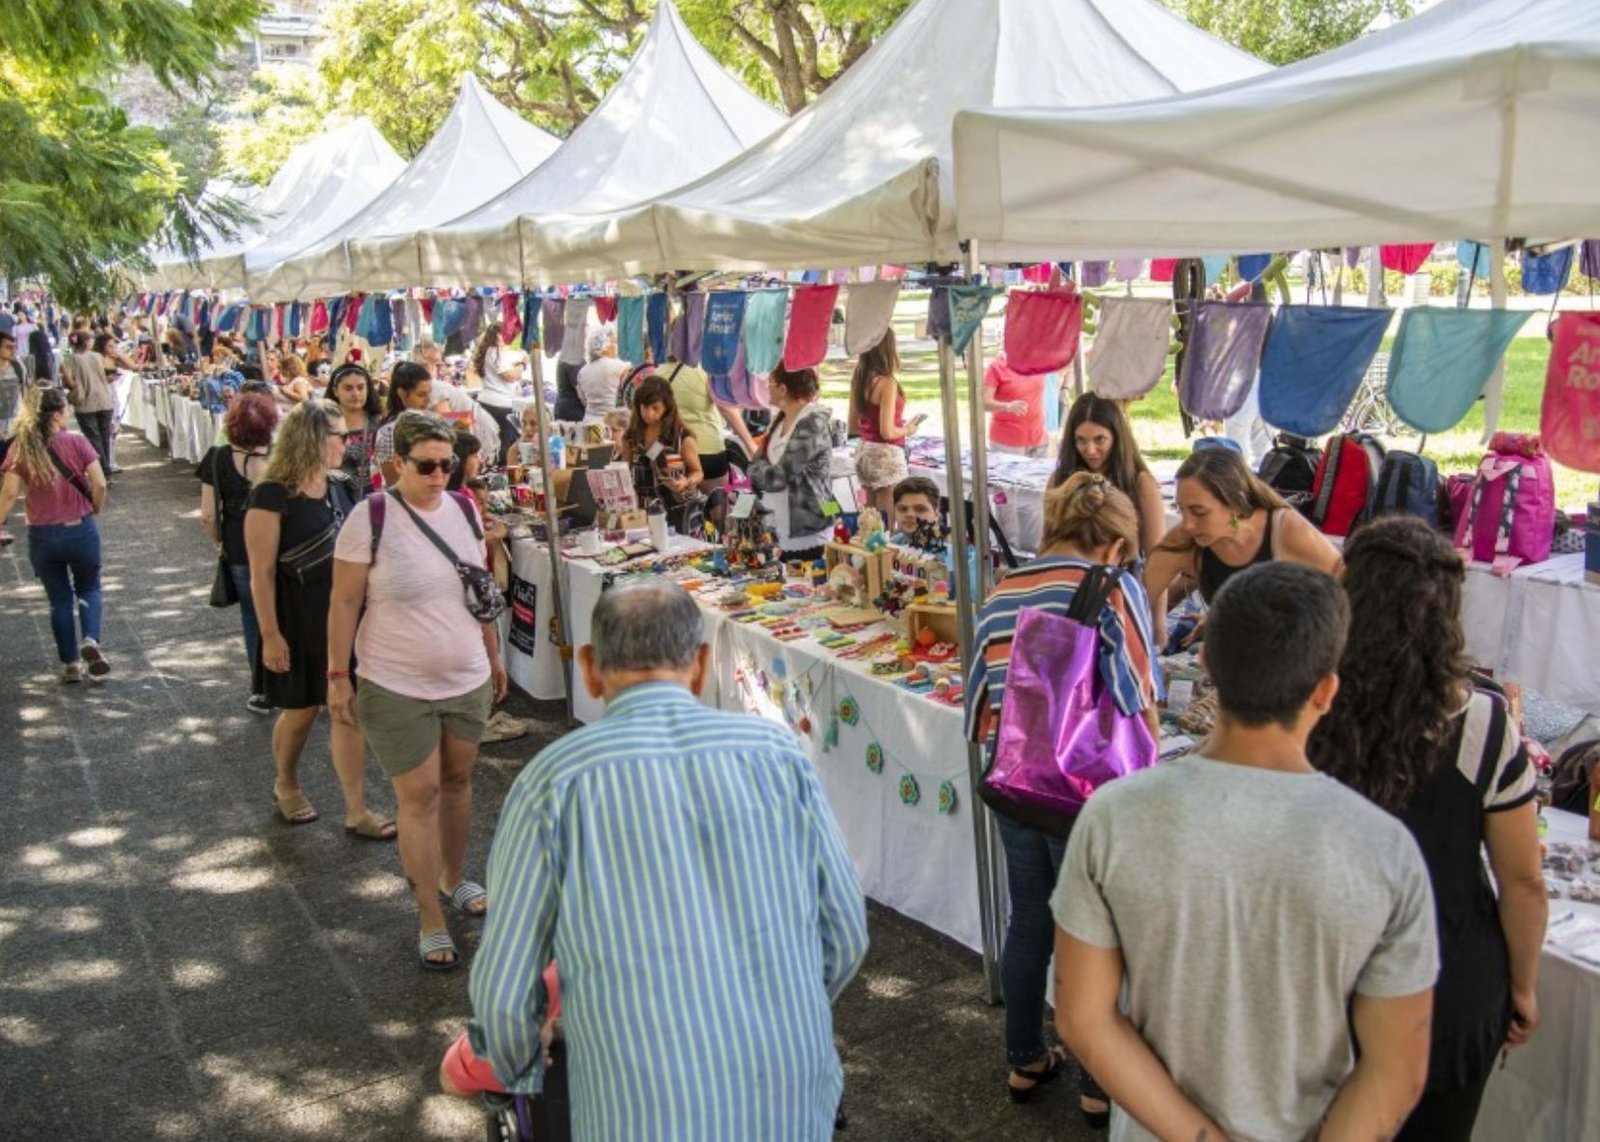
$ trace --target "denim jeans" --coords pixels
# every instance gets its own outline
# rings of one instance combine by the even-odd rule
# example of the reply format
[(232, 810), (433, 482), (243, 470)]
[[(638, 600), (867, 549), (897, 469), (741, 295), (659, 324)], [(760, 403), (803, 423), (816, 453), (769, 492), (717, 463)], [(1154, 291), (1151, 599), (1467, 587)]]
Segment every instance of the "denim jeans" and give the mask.
[[(1065, 853), (1066, 842), (994, 814), (1005, 853), (1010, 910), (1001, 960), (1001, 978), (1005, 1012), (1005, 1034), (1008, 1065), (1014, 1068), (1037, 1062), (1047, 1054), (1042, 1032), (1050, 962), (1054, 951), (1055, 923), (1050, 904)], [(1080, 1092), (1097, 1099), (1105, 1097), (1086, 1070), (1081, 1072)]]
[(60, 660), (64, 665), (80, 659), (77, 623), (81, 621), (82, 639), (99, 641), (101, 634), (102, 600), (100, 580), (101, 568), (101, 541), (93, 517), (86, 517), (76, 525), (30, 525), (28, 529), (29, 558), (36, 577), (43, 583), (50, 605), (50, 621)]
[(261, 638), (258, 618), (254, 606), (248, 565), (230, 565), (229, 571), (238, 596), (242, 631), (251, 673), (251, 694), (260, 694), (264, 693), (260, 650)]

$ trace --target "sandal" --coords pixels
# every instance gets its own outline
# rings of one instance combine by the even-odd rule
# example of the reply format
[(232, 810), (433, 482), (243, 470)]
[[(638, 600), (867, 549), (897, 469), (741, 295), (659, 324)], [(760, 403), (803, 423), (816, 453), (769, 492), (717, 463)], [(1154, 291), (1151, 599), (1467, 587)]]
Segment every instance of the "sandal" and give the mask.
[[(1010, 1070), (1006, 1089), (1011, 1100), (1019, 1104), (1027, 1102), (1038, 1089), (1060, 1078), (1066, 1069), (1067, 1057), (1064, 1049), (1058, 1046), (1049, 1049), (1043, 1057), (1046, 1066), (1038, 1071), (1014, 1067)], [(1025, 1080), (1030, 1084), (1022, 1088), (1014, 1084), (1014, 1080)]]
[(274, 800), (280, 817), (290, 826), (298, 826), (312, 823), (319, 819), (319, 814), (302, 792), (297, 790), (293, 794), (286, 796), (274, 792)]
[(382, 817), (368, 808), (354, 825), (346, 824), (345, 833), (358, 838), (383, 842), (391, 842), (397, 839), (397, 826), (394, 820)]
[[(419, 936), (418, 945), (418, 958), (420, 966), (426, 971), (441, 972), (452, 971), (459, 967), (461, 962), (460, 956), (448, 931), (441, 930)], [(449, 958), (445, 960), (432, 959), (428, 957), (448, 952)]]
[[(447, 894), (441, 890), (441, 893), (458, 912), (470, 918), (481, 918), (486, 916), (488, 891), (481, 885), (464, 879), (453, 891)], [(475, 909), (470, 906), (479, 900), (485, 901), (484, 907)]]

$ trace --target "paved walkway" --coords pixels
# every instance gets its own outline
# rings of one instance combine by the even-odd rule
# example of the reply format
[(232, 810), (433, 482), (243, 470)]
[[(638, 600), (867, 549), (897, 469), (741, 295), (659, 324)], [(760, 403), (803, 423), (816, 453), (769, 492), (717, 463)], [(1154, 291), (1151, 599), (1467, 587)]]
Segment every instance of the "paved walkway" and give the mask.
[[(393, 847), (346, 838), (322, 728), (307, 749), (306, 788), (324, 819), (291, 831), (272, 814), (269, 722), (244, 710), (247, 678), (235, 612), (209, 609), (210, 548), (197, 523), (198, 485), (191, 468), (124, 434), (118, 456), (125, 466), (105, 515), (107, 608), (104, 644), (116, 671), (104, 687), (59, 685), (42, 594), (25, 561), (25, 530), (0, 559), (0, 1013), (6, 1092), (0, 1096), (0, 1139), (37, 1140), (473, 1139), (483, 1135), (473, 1106), (436, 1094), (435, 1065), (467, 1014), (466, 972), (427, 976), (414, 966), (416, 923)], [(837, 1008), (836, 1031), (847, 1072), (848, 1139), (926, 1141), (1089, 1138), (1063, 1082), (1023, 1109), (1004, 1098), (1000, 1011), (983, 1003), (977, 957), (913, 923), (874, 908), (871, 958)], [(489, 747), (473, 781), (477, 800), (471, 866), (480, 870), (501, 802), (520, 765), (561, 729), (558, 710), (522, 700), (512, 710), (540, 719), (534, 738)], [(374, 804), (393, 805), (376, 766), (369, 768)], [(477, 930), (462, 923), (455, 934), (470, 957)]]

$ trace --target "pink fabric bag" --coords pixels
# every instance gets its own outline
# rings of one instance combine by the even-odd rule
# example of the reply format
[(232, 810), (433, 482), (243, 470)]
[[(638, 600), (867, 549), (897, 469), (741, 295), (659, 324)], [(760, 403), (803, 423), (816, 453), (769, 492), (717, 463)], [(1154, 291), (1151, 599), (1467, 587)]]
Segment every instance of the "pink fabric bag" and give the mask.
[(1160, 748), (1143, 717), (1123, 714), (1100, 674), (1099, 615), (1122, 571), (1098, 566), (1079, 584), (1066, 617), (1038, 608), (1022, 608), (1013, 636), (1003, 695), (994, 760), (977, 789), (982, 800), (997, 812), (1030, 827), (1063, 837), (1093, 792), (1113, 779), (1156, 764)]
[(1569, 312), (1560, 315), (1553, 324), (1553, 337), (1541, 413), (1541, 438), (1550, 456), (1560, 463), (1587, 472), (1600, 472), (1600, 312)]
[(839, 285), (819, 285), (798, 288), (794, 292), (790, 310), (789, 327), (783, 355), (783, 364), (787, 369), (794, 370), (817, 366), (826, 357), (833, 314), (840, 290)]
[(1004, 346), (1009, 367), (1020, 376), (1037, 376), (1059, 371), (1070, 365), (1078, 349), (1082, 326), (1082, 298), (1075, 293), (1048, 291), (1014, 291), (1008, 296), (1004, 333)]
[(1539, 437), (1498, 432), (1491, 441), (1489, 453), (1480, 462), (1467, 509), (1456, 523), (1455, 544), (1465, 558), (1490, 563), (1493, 574), (1505, 578), (1522, 563), (1540, 563), (1549, 558), (1553, 542), (1555, 516), (1553, 474), (1549, 458), (1544, 455)]

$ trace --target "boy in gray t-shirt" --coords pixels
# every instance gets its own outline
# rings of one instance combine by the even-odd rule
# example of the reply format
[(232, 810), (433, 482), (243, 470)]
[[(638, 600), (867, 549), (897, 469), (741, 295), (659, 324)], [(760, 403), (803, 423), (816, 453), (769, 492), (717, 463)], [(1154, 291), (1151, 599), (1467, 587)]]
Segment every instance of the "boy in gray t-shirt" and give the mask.
[[(1220, 699), (1217, 728), (1198, 755), (1121, 779), (1096, 792), (1074, 827), (1052, 908), (1057, 921), (1056, 1012), (1061, 1036), (1117, 1103), (1113, 1141), (1163, 1138), (1272, 1142), (1392, 1138), (1420, 1095), (1426, 1077), (1432, 992), (1438, 964), (1431, 888), (1421, 855), (1403, 824), (1335, 781), (1314, 772), (1305, 756), (1306, 737), (1333, 700), (1349, 609), (1332, 579), (1307, 568), (1275, 562), (1235, 575), (1211, 605), (1203, 654)], [(1126, 1012), (1118, 1003), (1126, 979)]]

